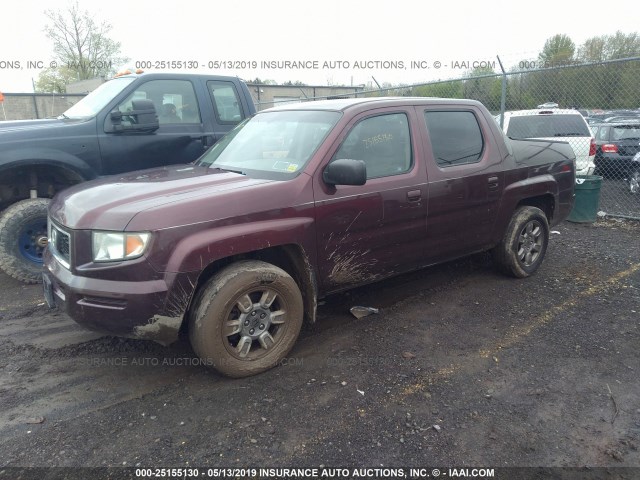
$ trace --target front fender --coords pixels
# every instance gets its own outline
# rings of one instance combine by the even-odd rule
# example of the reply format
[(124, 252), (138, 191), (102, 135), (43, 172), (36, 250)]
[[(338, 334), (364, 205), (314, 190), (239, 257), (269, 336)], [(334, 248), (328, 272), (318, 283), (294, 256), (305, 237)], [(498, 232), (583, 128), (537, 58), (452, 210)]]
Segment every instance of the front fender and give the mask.
[[(162, 271), (169, 272), (186, 272), (201, 271), (213, 262), (227, 257), (244, 254), (282, 245), (295, 244), (301, 245), (306, 252), (315, 245), (312, 225), (314, 219), (306, 217), (268, 220), (227, 226), (213, 226), (205, 230), (197, 231), (180, 239), (176, 244), (167, 260), (165, 265), (158, 264), (156, 259), (154, 266)], [(152, 263), (155, 259), (149, 258)]]
[(47, 166), (70, 170), (86, 181), (96, 178), (96, 173), (90, 165), (80, 158), (64, 151), (48, 148), (24, 148), (11, 150), (3, 152), (0, 156), (0, 173), (15, 170), (29, 166)]

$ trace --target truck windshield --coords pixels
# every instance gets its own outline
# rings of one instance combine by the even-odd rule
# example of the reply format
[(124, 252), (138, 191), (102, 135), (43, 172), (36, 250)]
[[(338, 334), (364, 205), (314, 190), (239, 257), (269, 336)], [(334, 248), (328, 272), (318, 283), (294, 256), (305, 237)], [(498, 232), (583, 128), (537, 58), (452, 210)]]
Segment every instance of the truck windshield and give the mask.
[(135, 80), (135, 77), (120, 77), (109, 81), (101, 85), (78, 102), (62, 114), (62, 117), (71, 118), (82, 118), (93, 117), (99, 112), (118, 94), (132, 82)]
[(240, 124), (217, 143), (202, 157), (199, 164), (234, 171), (249, 175), (253, 174), (284, 179), (296, 176), (304, 167), (324, 139), (340, 118), (342, 113), (332, 111), (280, 111), (261, 113)]

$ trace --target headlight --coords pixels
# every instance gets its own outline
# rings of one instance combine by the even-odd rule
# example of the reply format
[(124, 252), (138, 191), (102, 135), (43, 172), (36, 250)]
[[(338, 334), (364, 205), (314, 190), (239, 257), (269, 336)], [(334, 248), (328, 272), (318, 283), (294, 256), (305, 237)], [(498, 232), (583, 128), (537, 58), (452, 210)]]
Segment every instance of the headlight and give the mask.
[(150, 233), (127, 233), (105, 232), (92, 232), (92, 240), (93, 260), (97, 262), (124, 260), (136, 258), (142, 255), (150, 238)]

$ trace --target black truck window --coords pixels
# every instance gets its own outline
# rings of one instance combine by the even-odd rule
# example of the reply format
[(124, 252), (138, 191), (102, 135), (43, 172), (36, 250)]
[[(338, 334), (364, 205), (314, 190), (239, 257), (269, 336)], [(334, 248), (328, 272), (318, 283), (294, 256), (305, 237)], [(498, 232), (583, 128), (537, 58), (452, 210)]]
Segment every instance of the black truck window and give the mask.
[(425, 111), (425, 118), (435, 160), (440, 167), (445, 167), (479, 162), (481, 158), (484, 144), (481, 131), (475, 115), (468, 111)]
[(214, 110), (217, 120), (220, 124), (238, 124), (243, 118), (239, 99), (234, 83), (223, 81), (208, 81), (207, 85), (213, 101)]
[(142, 84), (117, 107), (121, 112), (125, 113), (132, 108), (132, 101), (140, 99), (149, 99), (154, 103), (160, 124), (193, 123), (200, 123), (200, 112), (192, 83), (187, 80), (152, 80)]

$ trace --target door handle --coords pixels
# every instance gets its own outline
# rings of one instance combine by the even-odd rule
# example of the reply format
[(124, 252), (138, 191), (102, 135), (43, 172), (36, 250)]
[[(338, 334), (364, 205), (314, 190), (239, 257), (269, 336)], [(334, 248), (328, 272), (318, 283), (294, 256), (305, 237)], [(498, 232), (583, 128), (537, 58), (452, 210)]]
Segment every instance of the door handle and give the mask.
[(488, 188), (491, 190), (497, 189), (499, 185), (499, 179), (497, 176), (493, 176), (488, 178)]
[(407, 199), (412, 202), (416, 202), (421, 200), (421, 192), (422, 191), (418, 190), (407, 191)]

